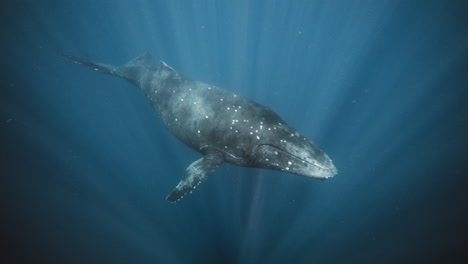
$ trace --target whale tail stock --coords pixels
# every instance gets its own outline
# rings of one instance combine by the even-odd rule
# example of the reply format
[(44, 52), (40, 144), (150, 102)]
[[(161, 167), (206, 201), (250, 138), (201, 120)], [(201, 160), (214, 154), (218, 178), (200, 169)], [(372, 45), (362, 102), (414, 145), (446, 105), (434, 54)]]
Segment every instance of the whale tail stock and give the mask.
[(142, 56), (136, 58), (121, 66), (117, 66), (113, 65), (94, 62), (90, 60), (83, 58), (70, 55), (61, 54), (61, 56), (70, 61), (86, 67), (99, 72), (119, 77), (126, 79), (129, 79), (129, 74), (131, 73), (127, 70), (133, 66), (137, 66), (150, 65), (152, 60), (152, 57), (150, 53), (147, 53)]

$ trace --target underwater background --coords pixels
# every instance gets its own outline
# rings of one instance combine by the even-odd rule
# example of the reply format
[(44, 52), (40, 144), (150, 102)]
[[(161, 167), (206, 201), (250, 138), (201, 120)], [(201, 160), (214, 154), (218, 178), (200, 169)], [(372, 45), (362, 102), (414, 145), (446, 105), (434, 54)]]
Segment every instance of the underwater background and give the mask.
[[(346, 0), (251, 1), (127, 0), (38, 1), (10, 0), (1, 3), (0, 174), (0, 202), (1, 208), (0, 263), (467, 263), (468, 211), (467, 196), (468, 178), (468, 5), (466, 1)], [(184, 75), (243, 95), (272, 109), (291, 125), (315, 142), (332, 158), (339, 172), (334, 178), (320, 181), (285, 173), (223, 164), (191, 194), (176, 204), (169, 203), (164, 199), (179, 181), (188, 165), (200, 157), (168, 132), (153, 112), (142, 92), (124, 80), (89, 70), (66, 61), (59, 55), (65, 53), (105, 63), (122, 64), (149, 51), (156, 65), (162, 60)]]

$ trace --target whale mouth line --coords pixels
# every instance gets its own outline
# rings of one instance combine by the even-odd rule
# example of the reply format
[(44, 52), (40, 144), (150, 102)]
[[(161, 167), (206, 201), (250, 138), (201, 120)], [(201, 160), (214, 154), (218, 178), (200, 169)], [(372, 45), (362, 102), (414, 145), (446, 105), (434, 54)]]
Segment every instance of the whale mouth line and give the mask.
[(302, 158), (293, 154), (282, 148), (275, 145), (269, 144), (260, 144), (259, 146), (263, 145), (272, 147), (277, 149), (289, 155), (306, 163), (319, 168), (323, 170), (334, 170), (334, 168), (332, 167), (325, 167), (315, 163), (309, 162), (309, 161)]

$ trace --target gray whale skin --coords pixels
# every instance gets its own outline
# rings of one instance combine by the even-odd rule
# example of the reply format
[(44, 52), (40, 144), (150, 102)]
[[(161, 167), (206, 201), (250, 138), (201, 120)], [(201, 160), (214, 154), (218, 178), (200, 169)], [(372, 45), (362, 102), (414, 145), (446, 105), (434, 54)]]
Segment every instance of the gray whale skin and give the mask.
[(175, 188), (167, 197), (168, 202), (176, 202), (192, 191), (214, 171), (223, 161), (245, 167), (271, 169), (323, 180), (332, 177), (337, 174), (337, 170), (326, 153), (285, 122), (282, 118), (268, 108), (239, 95), (212, 85), (190, 79), (179, 73), (165, 63), (161, 61), (160, 66), (151, 66), (151, 55), (147, 53), (121, 66), (108, 65), (69, 55), (61, 55), (66, 59), (99, 72), (123, 78), (142, 90), (154, 110), (166, 127), (180, 140), (193, 149), (201, 153), (203, 157), (189, 165), (181, 180)]

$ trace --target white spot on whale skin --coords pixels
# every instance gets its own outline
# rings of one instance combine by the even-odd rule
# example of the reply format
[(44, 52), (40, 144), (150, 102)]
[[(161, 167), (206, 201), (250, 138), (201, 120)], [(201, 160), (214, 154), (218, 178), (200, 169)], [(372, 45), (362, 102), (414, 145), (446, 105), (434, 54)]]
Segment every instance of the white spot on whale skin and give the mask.
[(237, 112), (239, 110), (236, 109), (233, 111)]
[(199, 135), (201, 131), (199, 129), (198, 131)]
[(227, 107), (227, 110), (230, 110), (230, 107)]
[(193, 102), (194, 105), (198, 104), (196, 103), (198, 102)]
[(207, 119), (210, 117), (206, 116), (204, 117)]
[(96, 68), (93, 70), (98, 71), (100, 71)]
[(278, 155), (278, 152), (276, 151), (273, 153), (276, 155)]
[(175, 119), (176, 123), (178, 120), (176, 117)]
[(288, 165), (292, 165), (292, 162), (290, 161), (288, 161)]
[(260, 137), (258, 136), (255, 137), (258, 139), (260, 139)]
[(185, 100), (182, 98), (179, 100), (183, 102)]
[(284, 168), (287, 170), (289, 170), (289, 167)]
[(225, 99), (221, 98), (220, 101), (223, 101)]
[(253, 135), (253, 132), (250, 132), (251, 135)]

